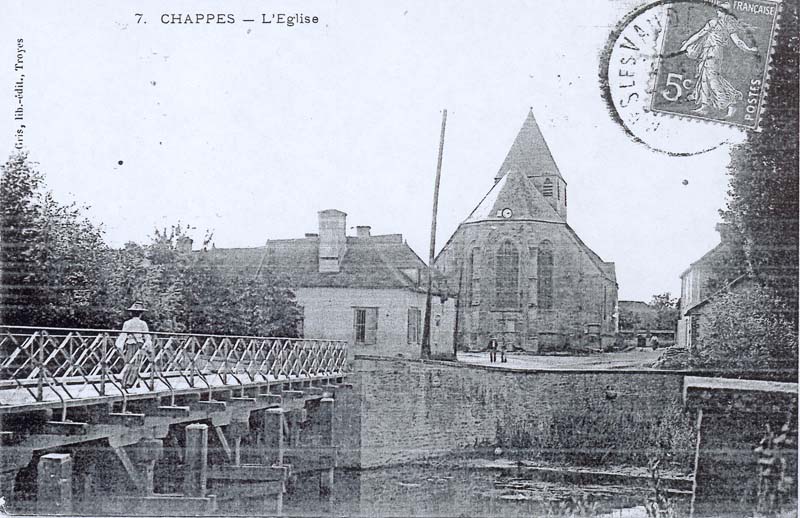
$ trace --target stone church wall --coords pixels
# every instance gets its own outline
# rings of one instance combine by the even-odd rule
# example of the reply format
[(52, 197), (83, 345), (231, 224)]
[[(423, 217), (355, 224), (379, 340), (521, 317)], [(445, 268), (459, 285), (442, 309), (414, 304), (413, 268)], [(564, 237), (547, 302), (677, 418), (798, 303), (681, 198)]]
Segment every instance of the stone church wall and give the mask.
[[(492, 221), (461, 226), (435, 265), (449, 276), (451, 285), (460, 286), (461, 318), (459, 329), (459, 344), (465, 349), (483, 349), (492, 335), (521, 349), (537, 352), (560, 350), (589, 341), (587, 333), (589, 324), (600, 324), (598, 331), (607, 338), (613, 339), (614, 327), (613, 314), (617, 296), (617, 287), (611, 280), (606, 279), (568, 232), (564, 225), (544, 222)], [(496, 302), (496, 255), (498, 249), (505, 240), (510, 240), (519, 251), (519, 305), (511, 308), (499, 308)], [(537, 262), (539, 247), (545, 240), (552, 245), (554, 256), (552, 295), (552, 308), (542, 308), (538, 300), (538, 269)], [(475, 249), (480, 259), (474, 266), (478, 271), (480, 293), (477, 297), (471, 292), (473, 275), (470, 265), (470, 256)]]

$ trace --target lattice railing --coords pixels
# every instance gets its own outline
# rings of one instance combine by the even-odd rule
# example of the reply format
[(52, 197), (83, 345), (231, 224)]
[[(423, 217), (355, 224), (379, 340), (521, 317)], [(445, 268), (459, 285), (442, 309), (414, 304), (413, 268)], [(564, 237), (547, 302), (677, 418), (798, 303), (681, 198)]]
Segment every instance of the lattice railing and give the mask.
[(147, 391), (172, 391), (177, 388), (208, 388), (221, 385), (242, 385), (279, 380), (300, 380), (343, 375), (346, 362), (346, 341), (150, 332), (146, 336), (128, 333), (124, 345), (117, 347), (116, 342), (121, 332), (113, 330), (18, 327), (0, 326), (0, 389), (16, 388), (25, 390), (36, 401), (55, 399), (75, 399)]

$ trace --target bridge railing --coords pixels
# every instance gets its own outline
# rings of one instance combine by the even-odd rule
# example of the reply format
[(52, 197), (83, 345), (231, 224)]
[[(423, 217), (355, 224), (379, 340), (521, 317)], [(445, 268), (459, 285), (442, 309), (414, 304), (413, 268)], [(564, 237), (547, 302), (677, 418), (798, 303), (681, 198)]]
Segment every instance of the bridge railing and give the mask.
[(20, 327), (0, 326), (0, 389), (13, 388), (23, 390), (36, 401), (73, 399), (144, 392), (173, 391), (179, 388), (209, 388), (222, 385), (242, 386), (253, 383), (281, 380), (301, 380), (344, 374), (346, 363), (346, 341), (151, 332), (146, 334), (126, 333), (116, 330)]

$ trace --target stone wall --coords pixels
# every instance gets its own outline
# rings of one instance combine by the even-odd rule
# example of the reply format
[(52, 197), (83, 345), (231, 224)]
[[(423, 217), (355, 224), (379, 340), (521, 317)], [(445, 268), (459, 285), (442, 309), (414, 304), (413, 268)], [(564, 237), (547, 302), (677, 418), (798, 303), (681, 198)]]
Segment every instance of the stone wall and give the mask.
[(511, 371), (446, 362), (426, 362), (361, 356), (355, 359), (355, 375), (350, 378), (361, 398), (360, 437), (362, 468), (398, 464), (482, 445), (492, 448), (499, 444), (508, 450), (521, 449), (524, 456), (590, 464), (623, 462), (644, 465), (651, 455), (669, 455), (671, 460), (691, 469), (694, 444), (694, 414), (683, 410), (682, 397), (683, 374), (652, 371)]

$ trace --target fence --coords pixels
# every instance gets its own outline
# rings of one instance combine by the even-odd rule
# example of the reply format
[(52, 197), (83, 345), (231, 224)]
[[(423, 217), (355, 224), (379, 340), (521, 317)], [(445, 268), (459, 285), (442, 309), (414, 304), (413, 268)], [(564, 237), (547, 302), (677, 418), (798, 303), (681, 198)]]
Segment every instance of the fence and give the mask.
[[(210, 389), (215, 386), (238, 386), (280, 380), (301, 380), (344, 375), (346, 360), (346, 342), (327, 340), (150, 332), (146, 334), (121, 332), (114, 330), (20, 327), (0, 326), (0, 394), (5, 390), (25, 391), (26, 399), (38, 402), (104, 396), (198, 388)], [(8, 405), (14, 402), (0, 395), (0, 405)]]

